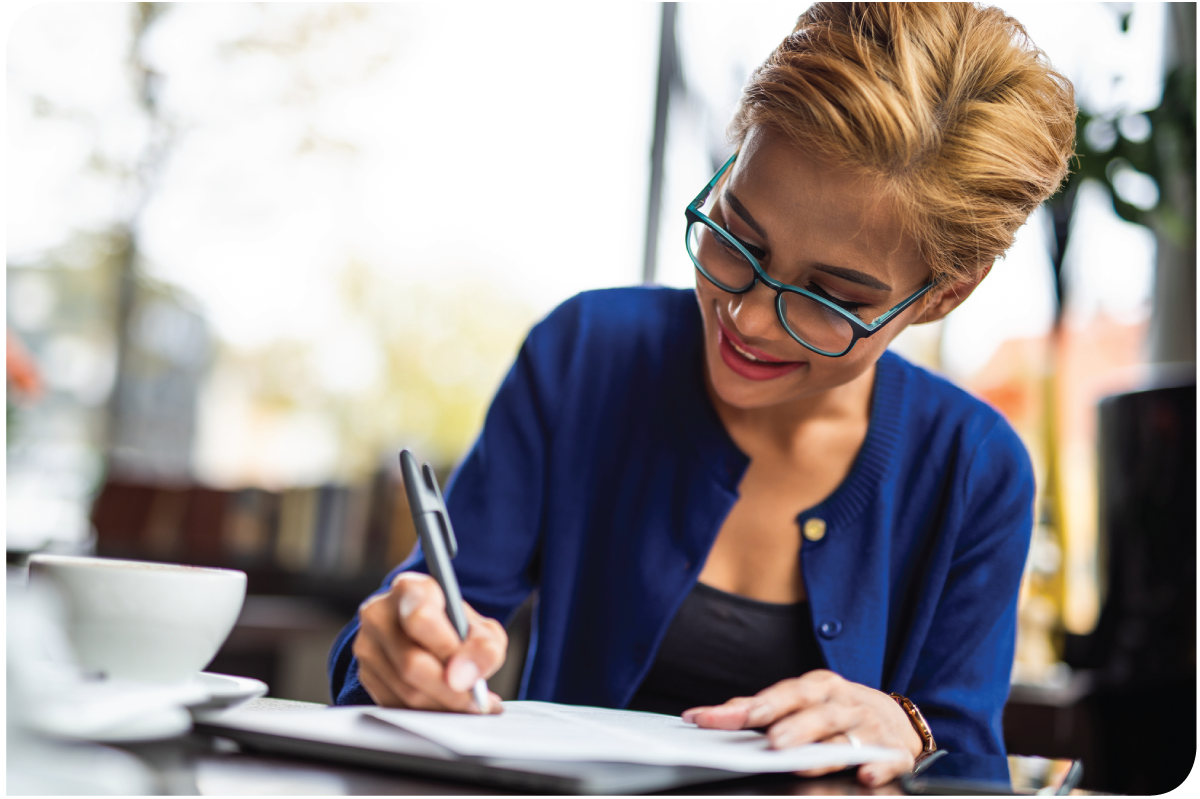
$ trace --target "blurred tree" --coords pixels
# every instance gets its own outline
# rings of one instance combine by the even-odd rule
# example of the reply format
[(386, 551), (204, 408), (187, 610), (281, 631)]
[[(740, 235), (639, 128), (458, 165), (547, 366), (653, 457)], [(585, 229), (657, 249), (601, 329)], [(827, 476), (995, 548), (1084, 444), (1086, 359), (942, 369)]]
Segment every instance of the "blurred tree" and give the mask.
[(344, 393), (336, 400), (339, 434), (345, 448), (342, 470), (360, 474), (382, 456), (393, 459), (397, 443), (421, 447), (425, 459), (447, 468), (460, 459), (481, 427), (486, 407), (534, 319), (533, 311), (520, 299), (495, 286), (478, 283), (467, 285), (401, 282), (363, 264), (350, 264), (343, 273), (342, 299), (348, 316), (362, 323), (382, 352), (382, 361), (372, 385), (366, 391)]
[[(1195, 362), (1196, 170), (1196, 7), (1194, 3), (1168, 4), (1167, 66), (1160, 105), (1148, 111), (1100, 115), (1081, 108), (1077, 119), (1077, 164), (1066, 187), (1053, 201), (1058, 252), (1065, 252), (1070, 216), (1078, 186), (1085, 180), (1095, 180), (1109, 191), (1115, 212), (1124, 220), (1148, 227), (1156, 234), (1157, 252), (1150, 358), (1155, 362)], [(1062, 298), (1061, 258), (1056, 259), (1056, 273)], [(1123, 28), (1128, 26), (1127, 14), (1122, 19)]]
[(125, 212), (110, 233), (116, 268), (114, 277), (115, 379), (109, 399), (105, 443), (107, 471), (156, 480), (188, 481), (191, 477), (191, 451), (195, 432), (197, 395), (211, 352), (211, 337), (201, 312), (185, 294), (147, 276), (138, 245), (141, 220), (176, 140), (176, 127), (161, 109), (162, 76), (144, 59), (146, 38), (169, 10), (169, 3), (138, 3), (132, 7), (128, 64), (139, 109), (148, 126), (148, 135), (134, 163), (125, 166), (126, 198)]
[[(396, 449), (409, 445), (443, 472), (460, 459), (480, 427), (486, 407), (535, 316), (522, 301), (491, 285), (465, 286), (400, 278), (360, 262), (350, 262), (341, 271), (340, 303), (343, 322), (336, 337), (319, 345), (281, 340), (249, 352), (223, 345), (216, 360), (206, 412), (219, 417), (224, 431), (200, 452), (205, 476), (213, 482), (277, 486), (280, 481), (300, 483), (322, 480), (359, 481), (383, 464), (393, 465)], [(298, 436), (303, 429), (315, 439), (328, 437), (330, 450), (317, 469), (279, 462), (279, 439)]]
[[(1149, 359), (1153, 362), (1195, 362), (1195, 266), (1195, 122), (1196, 114), (1195, 3), (1168, 4), (1167, 61), (1161, 103), (1151, 111), (1098, 114), (1081, 107), (1077, 115), (1076, 140), (1077, 162), (1063, 188), (1047, 203), (1053, 230), (1052, 260), (1057, 303), (1049, 340), (1044, 385), (1043, 433), (1045, 468), (1039, 499), (1039, 522), (1033, 548), (1056, 549), (1060, 554), (1055, 569), (1032, 570), (1028, 587), (1031, 606), (1041, 608), (1043, 631), (1053, 637), (1057, 654), (1062, 652), (1062, 622), (1067, 588), (1061, 554), (1067, 549), (1062, 440), (1059, 424), (1062, 402), (1063, 319), (1070, 302), (1070, 285), (1064, 270), (1078, 190), (1087, 179), (1105, 186), (1121, 219), (1148, 227), (1155, 233), (1157, 248)], [(1127, 31), (1132, 10), (1125, 9), (1118, 20), (1123, 31)]]

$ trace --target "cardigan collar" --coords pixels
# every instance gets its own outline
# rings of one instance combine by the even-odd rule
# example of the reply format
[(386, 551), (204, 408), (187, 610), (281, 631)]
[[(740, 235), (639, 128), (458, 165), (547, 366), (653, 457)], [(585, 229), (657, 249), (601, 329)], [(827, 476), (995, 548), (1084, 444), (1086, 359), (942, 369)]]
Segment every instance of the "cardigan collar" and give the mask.
[[(700, 314), (694, 300), (685, 304), (684, 313), (669, 327), (678, 337), (677, 357), (671, 363), (672, 376), (667, 382), (667, 412), (673, 421), (684, 452), (691, 452), (719, 484), (734, 494), (749, 464), (749, 458), (737, 447), (723, 425), (709, 397), (704, 374), (703, 334)], [(876, 364), (867, 434), (846, 478), (828, 497), (800, 514), (801, 519), (817, 512), (828, 522), (839, 524), (850, 521), (867, 506), (894, 469), (903, 432), (901, 421), (909, 401), (906, 376), (900, 356), (886, 350)]]

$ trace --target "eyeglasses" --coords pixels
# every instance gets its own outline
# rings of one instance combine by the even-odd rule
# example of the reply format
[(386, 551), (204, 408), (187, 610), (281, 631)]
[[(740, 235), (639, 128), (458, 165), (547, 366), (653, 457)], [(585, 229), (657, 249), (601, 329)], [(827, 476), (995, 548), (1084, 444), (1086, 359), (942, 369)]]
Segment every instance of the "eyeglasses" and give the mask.
[(688, 221), (686, 236), (687, 251), (699, 273), (719, 289), (734, 294), (748, 293), (759, 281), (776, 293), (776, 311), (781, 325), (792, 338), (810, 350), (824, 356), (839, 357), (846, 354), (859, 339), (871, 336), (936, 285), (936, 278), (872, 322), (865, 322), (835, 299), (792, 285), (779, 282), (770, 277), (744, 244), (713, 221), (700, 210), (715, 186), (737, 157), (735, 153), (684, 211)]

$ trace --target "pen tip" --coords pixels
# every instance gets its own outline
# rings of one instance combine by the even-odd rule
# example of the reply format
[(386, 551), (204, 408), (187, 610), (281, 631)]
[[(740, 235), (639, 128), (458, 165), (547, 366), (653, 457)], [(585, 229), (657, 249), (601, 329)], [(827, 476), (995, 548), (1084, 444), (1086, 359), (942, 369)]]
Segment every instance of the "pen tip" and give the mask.
[(491, 711), (491, 704), (488, 690), (484, 681), (481, 677), (473, 687), (472, 692), (474, 701), (478, 708), (481, 714), (489, 714)]

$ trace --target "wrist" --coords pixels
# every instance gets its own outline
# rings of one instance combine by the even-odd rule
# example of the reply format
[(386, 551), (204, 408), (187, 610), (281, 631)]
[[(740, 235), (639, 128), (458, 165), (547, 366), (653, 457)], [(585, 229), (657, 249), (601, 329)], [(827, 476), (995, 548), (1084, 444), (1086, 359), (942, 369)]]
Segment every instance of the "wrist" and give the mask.
[(915, 761), (919, 762), (937, 750), (937, 745), (930, 729), (923, 715), (914, 703), (905, 697), (891, 692), (890, 697), (895, 701), (901, 711), (905, 714), (915, 737), (915, 745), (912, 749)]
[(892, 706), (897, 730), (904, 744), (902, 748), (912, 756), (914, 761), (922, 756), (924, 748), (924, 741), (913, 725), (903, 707), (889, 694), (889, 701)]

